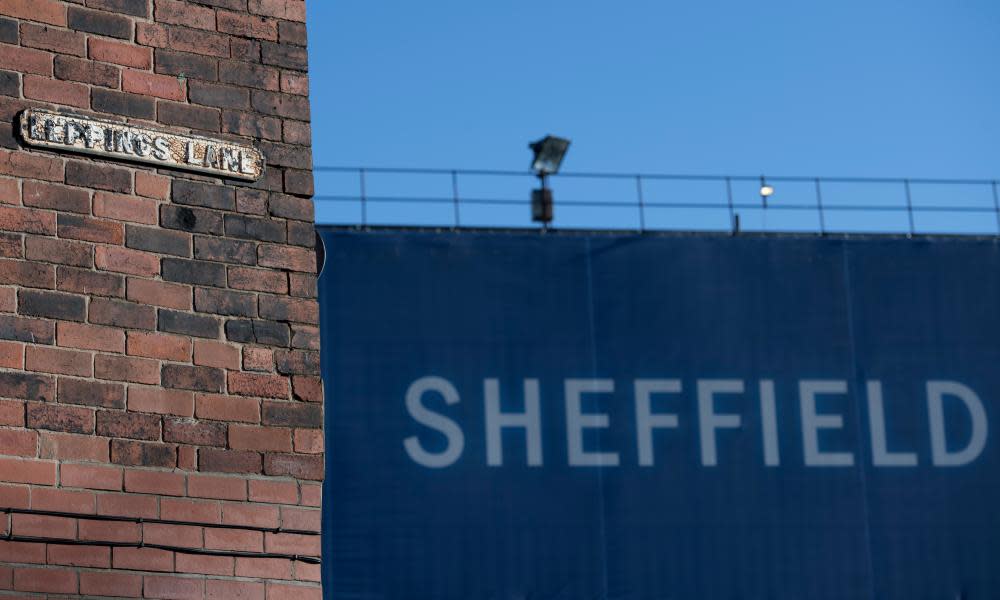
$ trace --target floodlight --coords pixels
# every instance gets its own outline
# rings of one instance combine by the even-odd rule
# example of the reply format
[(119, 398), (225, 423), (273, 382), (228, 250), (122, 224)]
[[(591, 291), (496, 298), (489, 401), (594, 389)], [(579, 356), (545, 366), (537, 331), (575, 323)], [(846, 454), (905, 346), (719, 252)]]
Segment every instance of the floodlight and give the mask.
[(773, 186), (767, 183), (766, 179), (761, 175), (760, 182), (760, 187), (759, 192), (763, 202), (766, 204), (768, 198), (774, 194), (775, 190)]
[(549, 135), (544, 138), (528, 145), (533, 152), (535, 154), (530, 168), (540, 177), (557, 173), (570, 144), (570, 140)]

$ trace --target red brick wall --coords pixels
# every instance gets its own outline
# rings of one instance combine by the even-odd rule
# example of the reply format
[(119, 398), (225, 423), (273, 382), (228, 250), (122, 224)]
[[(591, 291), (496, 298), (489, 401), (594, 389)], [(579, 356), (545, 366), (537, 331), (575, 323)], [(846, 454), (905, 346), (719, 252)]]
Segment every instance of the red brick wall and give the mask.
[[(0, 598), (99, 596), (193, 599), (212, 598), (307, 599), (319, 597), (319, 531), (320, 481), (323, 474), (322, 399), (319, 371), (309, 112), (304, 0), (0, 0)], [(255, 144), (266, 154), (265, 176), (251, 184), (25, 147), (14, 135), (17, 112), (29, 107), (63, 110)]]

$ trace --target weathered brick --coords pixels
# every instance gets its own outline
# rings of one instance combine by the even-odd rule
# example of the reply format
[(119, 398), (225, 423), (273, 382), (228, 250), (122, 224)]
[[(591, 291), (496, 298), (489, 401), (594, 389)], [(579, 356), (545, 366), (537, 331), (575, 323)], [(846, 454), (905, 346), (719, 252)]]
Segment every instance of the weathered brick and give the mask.
[(155, 471), (137, 471), (130, 469), (125, 469), (125, 490), (142, 494), (161, 494), (165, 496), (184, 496), (184, 475), (177, 473), (166, 473)]
[(319, 353), (311, 351), (291, 350), (279, 350), (275, 352), (276, 366), (279, 373), (285, 374), (308, 375), (320, 375), (320, 370)]
[(321, 405), (309, 403), (264, 401), (262, 407), (262, 423), (266, 425), (275, 425), (289, 427), (322, 428), (322, 409)]
[(132, 411), (189, 417), (194, 416), (194, 394), (188, 391), (164, 389), (157, 387), (147, 387), (131, 385), (128, 389), (128, 409)]
[(25, 239), (25, 258), (31, 260), (64, 264), (81, 267), (93, 267), (93, 245), (60, 240), (55, 238), (30, 236)]
[[(88, 60), (63, 55), (55, 56), (54, 65), (54, 74), (56, 78), (111, 88), (118, 88), (120, 75), (120, 69), (114, 66)], [(96, 99), (97, 95), (92, 92), (93, 109), (111, 112), (98, 106)]]
[(93, 376), (93, 356), (89, 353), (44, 346), (29, 345), (25, 349), (25, 369), (31, 371), (87, 377)]
[(138, 69), (150, 69), (152, 65), (152, 58), (153, 54), (152, 49), (131, 44), (91, 37), (88, 42), (89, 57), (94, 60), (101, 61)]
[(255, 90), (252, 94), (252, 105), (255, 110), (263, 114), (306, 121), (310, 118), (308, 99), (301, 96), (284, 94), (260, 90)]
[(223, 218), (221, 213), (215, 211), (165, 204), (160, 207), (160, 225), (166, 228), (191, 232), (223, 235)]
[(45, 402), (31, 402), (27, 403), (26, 423), (28, 427), (33, 428), (84, 434), (93, 434), (95, 429), (95, 419), (93, 410), (81, 407), (47, 403), (55, 397), (51, 394), (43, 397), (31, 396), (36, 399), (43, 400)]
[(262, 457), (258, 452), (225, 450), (214, 448), (202, 448), (199, 452), (199, 470), (207, 472), (242, 473), (260, 473), (262, 469)]
[(81, 293), (93, 296), (97, 295), (102, 296), (123, 297), (125, 292), (124, 277), (116, 274), (95, 272), (96, 271), (65, 266), (59, 266), (57, 270), (57, 288), (62, 291)]
[[(28, 457), (35, 457), (38, 433), (34, 431), (19, 429), (0, 429), (0, 455)], [(0, 526), (0, 532), (5, 524), (5, 523)]]
[(151, 330), (155, 329), (156, 319), (156, 309), (151, 306), (146, 306), (134, 303), (100, 298), (95, 298), (91, 300), (89, 311), (89, 319), (91, 323), (109, 325), (122, 328)]
[(269, 198), (268, 209), (270, 214), (277, 217), (307, 221), (311, 223), (314, 219), (314, 204), (312, 200), (285, 194), (271, 194)]
[(50, 265), (44, 265), (32, 262), (16, 260), (0, 259), (0, 284), (10, 284), (41, 288), (54, 288), (54, 268)]
[(120, 245), (124, 242), (124, 224), (106, 220), (65, 214), (57, 214), (57, 228), (59, 237), (63, 238)]
[(127, 69), (122, 72), (122, 90), (126, 92), (178, 101), (183, 101), (186, 97), (187, 93), (185, 81), (177, 77)]
[(163, 437), (164, 441), (203, 446), (216, 446), (225, 447), (227, 438), (225, 423), (209, 421), (200, 421), (192, 419), (164, 418), (164, 424)]
[(229, 239), (212, 237), (196, 236), (194, 240), (194, 255), (197, 259), (211, 261), (255, 265), (257, 260), (256, 243)]
[(300, 221), (289, 220), (287, 223), (287, 242), (292, 245), (305, 247), (309, 249), (315, 249), (316, 231), (312, 223)]
[[(60, 484), (66, 487), (74, 487), (114, 491), (120, 491), (122, 487), (122, 470), (119, 468), (106, 466), (74, 464), (67, 463), (60, 466)], [(109, 456), (107, 449), (101, 461), (107, 461)]]
[(216, 27), (215, 10), (186, 2), (182, 2), (175, 0), (155, 0), (155, 21), (160, 22), (214, 31)]
[(310, 124), (298, 121), (286, 120), (283, 123), (283, 129), (282, 138), (284, 142), (299, 145), (306, 145), (310, 144), (312, 137), (312, 132)]
[(269, 16), (292, 21), (305, 22), (305, 9), (304, 2), (297, 0), (249, 0), (249, 9), (251, 13)]
[(56, 231), (56, 219), (54, 214), (45, 211), (30, 209), (0, 206), (0, 228), (4, 231), (12, 231), (50, 235), (54, 235)]
[(71, 29), (123, 39), (129, 39), (132, 35), (132, 21), (126, 17), (105, 12), (85, 9), (70, 6), (68, 10), (68, 24)]
[(142, 576), (138, 574), (111, 572), (95, 572), (81, 572), (79, 576), (80, 594), (90, 596), (141, 597), (142, 593)]
[(281, 44), (270, 42), (262, 42), (261, 46), (262, 54), (262, 62), (265, 64), (278, 66), (283, 68), (294, 69), (301, 71), (307, 70), (308, 66), (308, 55), (306, 49), (301, 46), (286, 44)]
[(324, 437), (322, 429), (296, 429), (294, 435), (294, 446), (296, 452), (310, 454), (318, 454), (324, 452)]
[[(139, 570), (148, 571), (173, 571), (174, 553), (169, 551), (151, 548), (139, 548), (117, 547), (113, 549), (112, 564), (115, 569)], [(152, 592), (152, 588), (146, 588), (148, 598)], [(159, 597), (172, 597), (167, 595), (158, 594)], [(149, 577), (144, 577), (144, 582), (150, 581)]]
[(43, 344), (54, 344), (55, 326), (53, 322), (6, 315), (0, 315), (0, 339)]
[(0, 257), (9, 258), (20, 258), (23, 256), (22, 247), (21, 249), (23, 236), (15, 233), (5, 232), (0, 232)]
[(149, 0), (86, 0), (87, 7), (97, 8), (108, 11), (127, 14), (140, 17), (149, 17)]
[(218, 337), (221, 322), (219, 318), (203, 315), (199, 315), (183, 312), (161, 309), (159, 313), (159, 330), (196, 337), (209, 338), (213, 339)]
[(219, 287), (226, 287), (226, 266), (211, 262), (173, 258), (163, 258), (162, 263), (162, 278), (167, 281)]
[(94, 197), (93, 208), (93, 215), (110, 219), (150, 225), (156, 225), (158, 221), (158, 206), (155, 201), (137, 197), (103, 192), (97, 192)]
[(323, 457), (319, 455), (287, 454), (267, 453), (264, 459), (264, 474), (275, 476), (289, 476), (302, 479), (317, 480), (322, 480), (324, 473)]
[(115, 439), (111, 441), (111, 461), (118, 465), (173, 468), (176, 464), (177, 449), (175, 445), (153, 442), (146, 442)]
[[(98, 498), (98, 514), (103, 515), (124, 516), (136, 518), (154, 518), (158, 515), (157, 504), (157, 498), (148, 496), (137, 496), (133, 494), (100, 494)], [(136, 482), (148, 484), (144, 487), (154, 487), (148, 482), (161, 480), (164, 476), (171, 478), (176, 476), (170, 473), (158, 473), (130, 472), (126, 471), (125, 480), (131, 479), (132, 483), (130, 491), (146, 491), (134, 489), (139, 486)], [(128, 530), (123, 531), (119, 523), (113, 531), (105, 525), (98, 525), (105, 522), (90, 522), (88, 529), (93, 529), (95, 533), (112, 533), (122, 537)], [(84, 526), (88, 523), (81, 519), (80, 524), (82, 539)], [(137, 530), (137, 524), (127, 524)], [(138, 540), (138, 531), (132, 539)], [(183, 476), (179, 479), (183, 488)]]
[(87, 190), (76, 188), (29, 180), (23, 182), (22, 202), (26, 206), (87, 214), (90, 214), (90, 195)]
[(228, 283), (230, 288), (246, 290), (268, 292), (278, 294), (288, 293), (288, 279), (285, 273), (267, 269), (255, 269), (243, 267), (230, 267), (228, 273)]
[(284, 242), (286, 238), (286, 230), (282, 222), (270, 219), (257, 218), (232, 214), (225, 214), (225, 234), (232, 237), (272, 242)]
[(235, 190), (229, 186), (215, 185), (181, 179), (176, 179), (173, 184), (171, 198), (173, 203), (225, 210), (235, 210)]
[(156, 101), (149, 97), (98, 88), (93, 88), (92, 93), (92, 108), (97, 111), (144, 119), (154, 119), (156, 114)]
[(184, 337), (160, 333), (153, 333), (134, 331), (128, 333), (127, 351), (129, 355), (183, 362), (190, 362), (192, 354), (192, 344), (190, 340)]
[(78, 323), (64, 322), (58, 322), (56, 342), (59, 346), (99, 351), (125, 353), (125, 332), (116, 329)]
[(159, 384), (159, 363), (154, 360), (108, 355), (97, 355), (94, 360), (94, 376), (100, 379), (148, 384)]
[(189, 310), (192, 305), (192, 292), (190, 286), (146, 279), (128, 278), (127, 299), (139, 303), (183, 310)]
[(240, 363), (240, 351), (238, 347), (226, 343), (213, 340), (195, 340), (194, 347), (194, 364), (202, 366), (207, 366), (234, 370), (239, 369)]
[(67, 21), (65, 4), (55, 0), (5, 0), (2, 5), (3, 14), (16, 18), (42, 22), (65, 27)]
[(132, 225), (126, 225), (125, 232), (125, 243), (127, 247), (146, 251), (183, 257), (189, 257), (191, 253), (191, 234), (155, 228), (149, 228)]
[(318, 311), (318, 305), (316, 301), (309, 299), (292, 298), (276, 296), (261, 296), (259, 303), (259, 311), (262, 318), (280, 321), (287, 321), (312, 324), (317, 324), (319, 316)]
[(215, 290), (203, 288), (196, 288), (194, 296), (195, 302), (195, 309), (200, 312), (230, 316), (255, 317), (257, 312), (257, 300), (255, 295), (246, 293), (224, 290)]
[(219, 80), (225, 83), (271, 91), (276, 91), (280, 89), (280, 77), (278, 69), (254, 63), (235, 61), (220, 61), (219, 66)]
[(98, 246), (95, 250), (95, 266), (101, 270), (150, 277), (156, 276), (160, 270), (159, 255), (136, 250), (112, 246)]
[(163, 48), (158, 48), (154, 50), (155, 62), (154, 70), (158, 73), (181, 76), (190, 79), (199, 79), (209, 81), (217, 81), (219, 74), (219, 62), (217, 58), (175, 51)]
[(288, 21), (279, 21), (279, 40), (285, 44), (291, 44), (303, 46), (307, 46), (307, 30), (304, 23), (300, 23)]
[(132, 176), (129, 170), (98, 163), (72, 161), (66, 164), (66, 184), (90, 188), (94, 188), (127, 194), (132, 192)]
[(196, 405), (195, 414), (198, 418), (228, 421), (255, 423), (260, 422), (260, 406), (259, 401), (249, 398), (210, 394), (196, 394), (195, 399)]
[(136, 43), (143, 46), (151, 46), (157, 48), (163, 48), (169, 46), (169, 37), (168, 28), (166, 25), (144, 22), (136, 22), (135, 35)]
[(161, 518), (167, 520), (184, 521), (200, 523), (216, 524), (221, 523), (221, 511), (219, 502), (171, 498), (164, 498), (160, 501), (161, 507)]
[(85, 491), (77, 491), (49, 488), (35, 488), (32, 492), (31, 504), (33, 509), (44, 511), (62, 512), (84, 514), (94, 514), (96, 504), (93, 492)]
[(306, 349), (319, 350), (319, 331), (318, 327), (298, 324), (291, 325), (292, 333), (291, 347), (299, 349)]
[(144, 171), (137, 171), (135, 174), (135, 190), (137, 195), (160, 200), (165, 200), (169, 198), (171, 186), (171, 179), (167, 177)]
[[(100, 462), (107, 462), (109, 457), (109, 439), (86, 434), (79, 434), (47, 431), (41, 433), (40, 457), (59, 460)], [(62, 485), (68, 485), (64, 479)], [(61, 468), (65, 469), (65, 465)]]
[[(64, 163), (63, 158), (34, 153), (18, 152), (10, 152), (0, 149), (0, 174), (35, 179), (60, 182), (64, 180)], [(10, 227), (5, 226), (5, 213), (0, 212), (0, 229), (11, 231)]]
[(13, 71), (47, 76), (53, 74), (53, 55), (49, 52), (14, 46), (0, 46), (0, 67)]
[(278, 22), (269, 18), (243, 13), (224, 11), (218, 11), (218, 31), (254, 39), (274, 41), (278, 39)]
[(125, 409), (125, 389), (123, 385), (115, 383), (105, 383), (87, 380), (66, 378), (59, 378), (58, 385), (58, 397), (61, 402), (82, 405), (121, 409)]
[(23, 315), (72, 321), (83, 321), (86, 317), (86, 299), (81, 296), (56, 292), (29, 290), (19, 290), (18, 295), (18, 312)]
[(316, 298), (318, 293), (317, 286), (317, 279), (315, 275), (304, 273), (289, 273), (289, 293), (293, 296), (307, 298)]
[(57, 53), (84, 56), (84, 35), (65, 29), (27, 23), (23, 23), (20, 28), (21, 42), (23, 46), (53, 51)]
[(260, 397), (279, 398), (287, 398), (289, 394), (289, 379), (283, 376), (240, 372), (229, 372), (228, 377), (228, 391), (235, 394)]
[(297, 504), (299, 500), (299, 494), (298, 487), (295, 482), (269, 480), (265, 479), (263, 480), (249, 480), (248, 485), (249, 499), (253, 502), (260, 502), (284, 504)]
[[(24, 365), (24, 355), (25, 349), (24, 344), (16, 342), (0, 341), (0, 367), (10, 369), (23, 369)], [(0, 419), (0, 424), (8, 424), (3, 422), (3, 419)]]
[(250, 97), (248, 89), (211, 83), (193, 82), (190, 86), (190, 98), (193, 103), (220, 108), (239, 109), (250, 109)]
[(222, 110), (222, 131), (249, 137), (273, 140), (280, 140), (282, 135), (280, 118), (264, 116), (257, 113), (244, 112), (233, 110)]
[(159, 122), (168, 125), (174, 125), (214, 132), (220, 131), (220, 109), (183, 104), (160, 100), (157, 104), (157, 115)]
[(16, 44), (18, 40), (18, 23), (15, 19), (0, 18), (0, 42), (8, 44)]
[[(96, 434), (112, 437), (146, 440), (156, 440), (160, 438), (160, 432), (161, 418), (157, 415), (112, 411), (96, 411)], [(112, 446), (112, 455), (115, 450)]]
[(286, 324), (260, 320), (228, 320), (225, 329), (227, 338), (231, 341), (247, 343), (256, 343), (275, 346), (289, 346), (290, 337), (289, 329)]
[(164, 387), (217, 393), (223, 390), (225, 379), (224, 370), (208, 367), (166, 364), (162, 365), (161, 381)]
[(265, 427), (248, 425), (234, 425), (229, 426), (229, 448), (236, 450), (246, 450), (292, 452), (292, 430), (288, 428)]
[(321, 379), (317, 377), (301, 376), (293, 376), (292, 380), (293, 388), (293, 394), (296, 399), (311, 402), (321, 402), (323, 399), (323, 389)]

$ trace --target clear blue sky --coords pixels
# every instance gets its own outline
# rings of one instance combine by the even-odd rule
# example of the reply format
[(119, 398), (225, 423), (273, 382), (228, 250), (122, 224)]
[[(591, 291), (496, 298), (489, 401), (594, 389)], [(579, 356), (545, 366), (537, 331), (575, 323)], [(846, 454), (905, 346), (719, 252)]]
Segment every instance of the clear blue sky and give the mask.
[[(563, 168), (571, 171), (977, 178), (1000, 178), (1000, 1), (976, 0), (958, 2), (847, 0), (833, 2), (624, 0), (620, 2), (575, 0), (481, 2), (469, 0), (308, 0), (314, 146), (316, 165), (526, 169), (530, 155), (525, 143), (550, 132), (574, 140)], [(332, 178), (319, 177), (318, 193), (340, 193)]]

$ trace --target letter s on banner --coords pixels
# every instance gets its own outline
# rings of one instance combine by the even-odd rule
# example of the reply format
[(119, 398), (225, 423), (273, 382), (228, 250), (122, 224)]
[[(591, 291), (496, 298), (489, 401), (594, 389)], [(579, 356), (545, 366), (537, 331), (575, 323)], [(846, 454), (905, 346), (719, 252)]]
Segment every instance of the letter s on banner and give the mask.
[(447, 438), (447, 444), (444, 451), (436, 453), (426, 451), (417, 436), (410, 436), (404, 440), (404, 447), (410, 458), (420, 465), (430, 468), (442, 468), (452, 465), (461, 455), (464, 448), (464, 435), (459, 425), (449, 418), (428, 409), (422, 402), (424, 394), (428, 392), (435, 392), (441, 395), (447, 405), (457, 404), (460, 400), (458, 392), (448, 380), (435, 376), (425, 376), (413, 382), (407, 390), (405, 397), (406, 406), (411, 417), (419, 423), (439, 432)]

